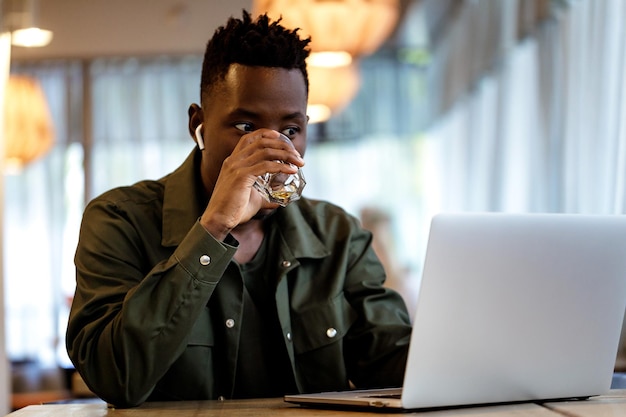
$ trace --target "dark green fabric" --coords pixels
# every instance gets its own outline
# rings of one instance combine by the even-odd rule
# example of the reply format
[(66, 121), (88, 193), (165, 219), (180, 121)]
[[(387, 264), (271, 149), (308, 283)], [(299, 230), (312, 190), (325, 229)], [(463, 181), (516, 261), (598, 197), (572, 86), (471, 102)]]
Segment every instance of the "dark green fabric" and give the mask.
[[(103, 399), (117, 406), (135, 406), (147, 400), (199, 400), (233, 396), (243, 309), (243, 284), (241, 279), (228, 279), (236, 265), (233, 260), (238, 244), (230, 235), (225, 242), (216, 241), (197, 221), (207, 202), (202, 195), (197, 173), (200, 153), (195, 149), (179, 169), (159, 181), (148, 181), (112, 190), (93, 200), (85, 209), (75, 258), (77, 285), (67, 330), (67, 348), (71, 359), (89, 387)], [(277, 284), (274, 298), (283, 344), (288, 356), (298, 391), (307, 392), (347, 389), (351, 382), (358, 387), (401, 386), (411, 328), (405, 306), (399, 294), (383, 287), (384, 270), (371, 248), (371, 234), (360, 227), (358, 220), (332, 204), (303, 198), (274, 213), (268, 226), (277, 232), (269, 261), (276, 269)], [(207, 266), (200, 261), (205, 254), (212, 260)]]
[(283, 340), (274, 298), (277, 282), (277, 268), (272, 261), (277, 256), (272, 256), (270, 251), (274, 244), (276, 234), (270, 230), (252, 261), (239, 267), (244, 284), (243, 308), (238, 358), (234, 390), (234, 397), (243, 398), (276, 397), (289, 393), (297, 392), (289, 358)]

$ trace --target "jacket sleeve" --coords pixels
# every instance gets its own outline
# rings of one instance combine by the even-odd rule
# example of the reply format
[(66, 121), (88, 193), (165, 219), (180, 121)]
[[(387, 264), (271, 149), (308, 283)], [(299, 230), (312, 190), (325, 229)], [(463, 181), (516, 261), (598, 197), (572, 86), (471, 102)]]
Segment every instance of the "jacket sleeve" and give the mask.
[[(76, 290), (70, 314), (66, 338), (67, 350), (73, 363), (91, 390), (103, 399), (117, 406), (135, 406), (146, 400), (159, 380), (185, 348), (190, 330), (209, 298), (237, 248), (214, 240), (197, 221), (178, 247), (168, 254), (150, 253), (155, 245), (144, 245), (147, 239), (160, 239), (160, 233), (147, 232), (130, 219), (129, 214), (113, 203), (99, 199), (89, 204), (84, 214), (75, 258), (76, 270)], [(152, 259), (164, 259), (151, 266)]]

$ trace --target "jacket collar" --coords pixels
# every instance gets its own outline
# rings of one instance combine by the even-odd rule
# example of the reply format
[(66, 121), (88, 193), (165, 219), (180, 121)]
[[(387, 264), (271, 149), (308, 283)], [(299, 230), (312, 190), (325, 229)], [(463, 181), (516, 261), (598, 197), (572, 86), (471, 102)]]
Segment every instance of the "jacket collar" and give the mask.
[(178, 246), (201, 215), (205, 205), (203, 186), (200, 180), (199, 169), (201, 155), (198, 149), (194, 148), (184, 162), (174, 171), (160, 180), (164, 185), (162, 224), (162, 246)]
[[(164, 185), (162, 232), (162, 246), (178, 246), (201, 215), (206, 204), (204, 196), (203, 186), (200, 180), (199, 169), (201, 154), (198, 149), (194, 148), (182, 165), (173, 172), (160, 180)], [(277, 213), (268, 220), (276, 223), (279, 235), (290, 253), (296, 258), (321, 258), (329, 255), (330, 251), (316, 235), (310, 225), (310, 221), (304, 213), (308, 211), (309, 203), (305, 197), (284, 208), (279, 208)]]

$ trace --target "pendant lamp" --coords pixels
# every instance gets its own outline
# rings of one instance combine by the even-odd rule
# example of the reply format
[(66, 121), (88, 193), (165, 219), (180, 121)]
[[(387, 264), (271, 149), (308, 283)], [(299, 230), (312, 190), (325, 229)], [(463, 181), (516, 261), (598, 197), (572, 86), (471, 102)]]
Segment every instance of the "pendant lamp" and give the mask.
[(17, 172), (26, 165), (47, 153), (53, 144), (54, 140), (54, 130), (46, 98), (37, 80), (27, 76), (10, 75), (5, 89), (4, 106), (4, 125), (3, 129), (5, 149), (5, 168), (10, 172)]
[(299, 28), (300, 37), (311, 37), (311, 55), (307, 62), (310, 86), (308, 109), (310, 123), (323, 122), (342, 110), (352, 99), (358, 90), (360, 83), (358, 59), (376, 51), (393, 31), (399, 16), (399, 0), (253, 0), (253, 15), (266, 13), (274, 20), (281, 18), (281, 25), (291, 29)]

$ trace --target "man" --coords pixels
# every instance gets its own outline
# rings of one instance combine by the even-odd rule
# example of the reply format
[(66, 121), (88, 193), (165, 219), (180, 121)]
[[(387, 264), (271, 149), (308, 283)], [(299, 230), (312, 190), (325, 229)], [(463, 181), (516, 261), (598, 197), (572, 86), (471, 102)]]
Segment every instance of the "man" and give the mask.
[[(264, 200), (253, 185), (258, 175), (277, 172), (292, 173), (304, 165), (302, 158), (306, 145), (308, 79), (305, 62), (309, 41), (263, 16), (254, 21), (245, 11), (242, 19), (230, 19), (207, 44), (201, 79), (201, 107), (193, 103), (189, 109), (189, 132), (198, 145), (179, 169), (158, 181), (148, 181), (112, 190), (93, 200), (85, 210), (76, 257), (77, 286), (67, 330), (67, 351), (91, 391), (116, 406), (135, 406), (147, 400), (193, 400), (223, 398), (274, 397), (290, 393), (401, 385), (411, 329), (405, 306), (398, 294), (383, 287), (384, 271), (370, 246), (371, 234), (361, 229), (357, 220), (329, 203), (303, 198), (283, 208)], [(277, 139), (281, 132), (293, 142), (295, 149)]]

